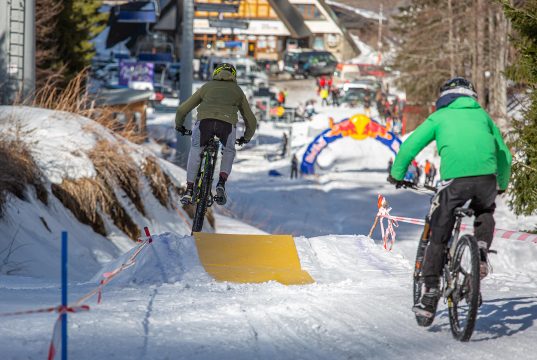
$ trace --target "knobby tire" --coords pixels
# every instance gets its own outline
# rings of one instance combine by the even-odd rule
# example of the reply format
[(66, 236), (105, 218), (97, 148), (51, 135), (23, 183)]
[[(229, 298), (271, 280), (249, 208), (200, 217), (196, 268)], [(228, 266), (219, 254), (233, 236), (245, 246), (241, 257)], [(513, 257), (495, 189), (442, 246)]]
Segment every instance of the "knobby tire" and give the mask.
[[(455, 289), (448, 298), (449, 319), (452, 333), (454, 338), (462, 342), (466, 342), (470, 340), (474, 329), (479, 305), (480, 283), (480, 266), (479, 251), (477, 241), (473, 235), (463, 235), (459, 240), (457, 244), (451, 266), (452, 280), (454, 283)], [(465, 275), (462, 271), (461, 262), (463, 256), (466, 252), (469, 256), (469, 274)], [(461, 302), (467, 303), (464, 307)]]
[[(428, 234), (423, 233), (420, 238), (419, 243), (417, 249), (414, 272), (413, 277), (413, 297), (414, 305), (419, 304), (421, 299), (423, 284), (421, 273), (425, 251), (428, 243)], [(416, 314), (415, 316), (418, 325), (424, 327), (430, 326), (434, 320), (434, 317), (430, 318), (423, 317)], [(424, 227), (424, 232), (428, 230), (428, 226)], [(425, 240), (422, 239), (426, 236)]]
[[(208, 155), (205, 160), (205, 170), (203, 174), (202, 183), (199, 196), (199, 200), (197, 204), (194, 218), (192, 228), (192, 232), (199, 232), (202, 230), (208, 203), (212, 182), (213, 165)], [(206, 162), (209, 161), (209, 164)]]

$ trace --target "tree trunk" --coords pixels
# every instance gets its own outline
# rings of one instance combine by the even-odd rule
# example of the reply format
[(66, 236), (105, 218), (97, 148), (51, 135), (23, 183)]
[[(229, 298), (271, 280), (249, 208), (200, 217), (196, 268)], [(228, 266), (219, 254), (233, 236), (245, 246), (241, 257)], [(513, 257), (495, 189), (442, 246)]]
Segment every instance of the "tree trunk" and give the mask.
[(509, 125), (507, 115), (507, 81), (504, 73), (507, 65), (508, 45), (508, 40), (509, 24), (501, 8), (496, 6), (495, 16), (496, 24), (496, 38), (495, 65), (493, 70), (494, 74), (494, 96), (492, 109), (492, 116), (502, 131), (506, 131)]
[(455, 56), (454, 52), (453, 33), (453, 17), (452, 0), (448, 0), (448, 22), (449, 26), (448, 41), (449, 50), (450, 66), (450, 76), (452, 79), (455, 75)]
[(485, 16), (482, 14), (487, 14), (485, 0), (476, 0), (476, 34), (475, 45), (476, 49), (475, 60), (475, 64), (473, 76), (474, 84), (476, 88), (478, 99), (482, 106), (485, 106), (485, 94), (484, 61), (485, 31)]

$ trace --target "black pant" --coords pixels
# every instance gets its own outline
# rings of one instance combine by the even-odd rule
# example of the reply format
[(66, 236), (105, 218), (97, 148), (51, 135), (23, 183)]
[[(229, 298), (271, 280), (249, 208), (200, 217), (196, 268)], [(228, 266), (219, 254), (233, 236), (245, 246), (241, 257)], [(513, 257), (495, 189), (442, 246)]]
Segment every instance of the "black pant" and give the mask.
[(470, 207), (475, 211), (474, 234), (478, 241), (485, 241), (489, 248), (492, 242), (495, 223), (493, 216), (495, 208), (495, 199), (497, 194), (495, 174), (471, 177), (457, 178), (451, 181), (449, 185), (439, 191), (435, 196), (432, 203), (430, 213), (430, 222), (431, 230), (430, 241), (425, 253), (423, 268), (423, 274), (426, 286), (434, 288), (442, 272), (445, 248), (450, 239), (455, 222), (454, 209), (462, 206), (471, 199)]
[(233, 125), (227, 122), (221, 120), (208, 118), (200, 121), (199, 125), (200, 133), (200, 146), (206, 146), (211, 138), (215, 135), (219, 138), (224, 147), (226, 146), (227, 140), (232, 130)]
[(292, 166), (291, 171), (290, 179), (291, 177), (291, 179), (299, 177), (298, 176), (298, 170), (296, 166)]

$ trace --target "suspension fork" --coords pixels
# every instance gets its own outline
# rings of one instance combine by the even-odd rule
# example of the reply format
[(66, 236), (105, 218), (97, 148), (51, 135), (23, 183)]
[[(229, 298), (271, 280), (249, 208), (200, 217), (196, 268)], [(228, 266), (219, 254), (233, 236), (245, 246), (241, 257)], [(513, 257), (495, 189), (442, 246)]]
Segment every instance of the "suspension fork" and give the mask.
[(415, 271), (414, 276), (417, 277), (421, 271), (424, 259), (426, 247), (429, 241), (430, 235), (430, 221), (429, 216), (426, 216), (423, 231), (418, 245), (420, 249), (419, 248), (419, 253), (417, 257), (416, 256)]

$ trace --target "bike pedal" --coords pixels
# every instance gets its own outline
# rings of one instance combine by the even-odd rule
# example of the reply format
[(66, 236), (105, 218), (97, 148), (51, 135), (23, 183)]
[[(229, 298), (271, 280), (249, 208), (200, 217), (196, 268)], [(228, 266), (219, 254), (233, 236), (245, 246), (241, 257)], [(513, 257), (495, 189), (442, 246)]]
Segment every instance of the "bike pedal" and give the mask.
[(412, 309), (413, 312), (417, 315), (421, 317), (429, 319), (433, 318), (435, 314), (432, 313), (418, 306), (414, 306)]

